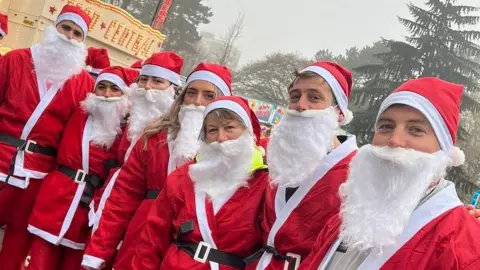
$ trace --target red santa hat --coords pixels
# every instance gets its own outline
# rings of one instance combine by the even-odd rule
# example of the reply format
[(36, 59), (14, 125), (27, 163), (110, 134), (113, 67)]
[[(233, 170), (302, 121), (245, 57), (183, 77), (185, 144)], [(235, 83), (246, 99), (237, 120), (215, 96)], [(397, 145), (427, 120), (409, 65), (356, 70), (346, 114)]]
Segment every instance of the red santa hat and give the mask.
[(151, 76), (165, 79), (178, 86), (180, 85), (181, 81), (180, 75), (183, 65), (184, 61), (182, 57), (173, 52), (160, 52), (154, 54), (144, 62), (139, 75)]
[(218, 98), (213, 102), (208, 105), (205, 109), (204, 114), (204, 120), (209, 113), (217, 109), (227, 109), (237, 114), (243, 121), (249, 131), (252, 132), (255, 137), (257, 143), (261, 142), (260, 141), (261, 131), (261, 127), (259, 121), (257, 117), (250, 107), (248, 101), (242, 97), (234, 96), (223, 96)]
[(58, 25), (60, 22), (65, 21), (72, 21), (82, 29), (84, 35), (84, 39), (86, 38), (91, 21), (91, 19), (86, 12), (81, 9), (80, 7), (66, 4), (62, 9), (56, 20), (55, 25)]
[(6, 14), (0, 13), (0, 34), (4, 39), (8, 33), (8, 16)]
[(344, 125), (350, 123), (353, 118), (353, 114), (348, 108), (348, 101), (351, 91), (353, 83), (352, 78), (351, 72), (347, 69), (333, 62), (325, 61), (318, 61), (300, 71), (302, 73), (308, 71), (313, 72), (317, 74), (323, 78), (329, 85), (337, 102), (338, 106), (340, 110), (344, 116), (344, 120), (339, 124)]
[(126, 88), (130, 85), (135, 82), (139, 74), (139, 72), (133, 69), (116, 66), (111, 67), (107, 68), (102, 71), (97, 78), (95, 82), (95, 89), (99, 82), (104, 81), (108, 81), (116, 85), (124, 92)]
[(232, 76), (230, 70), (226, 66), (215, 64), (202, 62), (196, 67), (192, 73), (188, 76), (187, 81), (187, 85), (196, 80), (200, 80), (207, 81), (213, 84), (220, 89), (224, 96), (231, 96), (232, 94), (231, 86)]
[(86, 68), (88, 72), (93, 73), (98, 75), (102, 70), (107, 68), (111, 66), (107, 50), (103, 48), (99, 48), (89, 47), (88, 50), (88, 54), (86, 59), (86, 63), (87, 67)]
[(135, 61), (130, 67), (130, 68), (135, 69), (140, 71), (142, 67), (143, 62), (144, 61), (140, 59), (140, 60)]
[(441, 150), (447, 154), (452, 160), (452, 166), (459, 166), (463, 164), (465, 160), (464, 152), (455, 146), (457, 137), (456, 136), (459, 124), (460, 112), (460, 104), (463, 92), (464, 86), (447, 82), (437, 78), (429, 77), (419, 79), (409, 80), (394, 91), (384, 100), (380, 108), (377, 118), (388, 108), (395, 104), (401, 104), (410, 106), (418, 110), (427, 118), (431, 125), (440, 144)]

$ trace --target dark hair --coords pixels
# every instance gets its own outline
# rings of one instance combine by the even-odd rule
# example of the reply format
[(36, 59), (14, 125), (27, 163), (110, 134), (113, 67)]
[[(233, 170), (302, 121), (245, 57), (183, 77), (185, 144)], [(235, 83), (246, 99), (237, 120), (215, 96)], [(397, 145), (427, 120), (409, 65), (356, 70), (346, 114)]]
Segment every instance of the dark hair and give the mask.
[(290, 90), (293, 86), (295, 82), (299, 79), (306, 79), (317, 78), (321, 78), (322, 80), (321, 84), (327, 84), (327, 85), (332, 93), (333, 98), (332, 101), (332, 106), (336, 106), (338, 104), (336, 100), (336, 98), (333, 92), (333, 91), (328, 83), (323, 77), (312, 71), (308, 71), (300, 72), (299, 70), (295, 70), (293, 74), (295, 77), (291, 84), (289, 85), (288, 90)]

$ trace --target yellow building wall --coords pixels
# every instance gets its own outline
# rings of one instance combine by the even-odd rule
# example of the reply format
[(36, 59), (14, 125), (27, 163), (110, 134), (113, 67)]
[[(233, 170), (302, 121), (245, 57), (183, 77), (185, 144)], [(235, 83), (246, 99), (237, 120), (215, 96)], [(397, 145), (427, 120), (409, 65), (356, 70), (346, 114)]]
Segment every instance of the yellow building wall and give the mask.
[(87, 46), (101, 47), (107, 49), (113, 65), (129, 65), (139, 59), (146, 59), (154, 52), (159, 51), (165, 38), (163, 34), (142, 23), (120, 8), (104, 3), (99, 0), (0, 0), (0, 11), (9, 15), (9, 33), (0, 43), (0, 54), (8, 48), (12, 49), (29, 47), (41, 40), (45, 27), (53, 24), (61, 9), (67, 3), (78, 5), (88, 13), (92, 20), (86, 42)]

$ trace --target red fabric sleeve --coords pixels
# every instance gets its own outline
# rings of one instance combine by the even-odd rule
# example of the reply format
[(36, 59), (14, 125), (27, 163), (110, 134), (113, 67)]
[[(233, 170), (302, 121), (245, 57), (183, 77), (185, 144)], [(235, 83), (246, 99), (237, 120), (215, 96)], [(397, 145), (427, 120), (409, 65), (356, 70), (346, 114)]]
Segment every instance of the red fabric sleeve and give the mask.
[(330, 218), (319, 234), (308, 256), (302, 261), (300, 266), (297, 270), (316, 270), (319, 266), (326, 255), (331, 246), (337, 238), (341, 221), (338, 214)]
[(146, 153), (143, 149), (143, 140), (139, 140), (136, 144), (129, 158), (122, 168), (109, 197), (106, 202), (98, 228), (93, 235), (87, 248), (85, 254), (108, 261), (112, 258), (118, 245), (123, 238), (130, 221), (135, 213), (141, 202), (144, 200), (146, 191), (146, 182), (145, 177), (146, 165)]
[(137, 270), (155, 270), (160, 269), (161, 264), (164, 257), (173, 240), (172, 236), (172, 232), (174, 228), (173, 221), (175, 211), (173, 202), (175, 202), (174, 195), (170, 193), (168, 182), (172, 181), (176, 181), (176, 176), (172, 175), (167, 178), (167, 183), (157, 199), (155, 200), (154, 204), (150, 210), (146, 223), (141, 234), (140, 239), (137, 245), (135, 256), (133, 260), (132, 269)]

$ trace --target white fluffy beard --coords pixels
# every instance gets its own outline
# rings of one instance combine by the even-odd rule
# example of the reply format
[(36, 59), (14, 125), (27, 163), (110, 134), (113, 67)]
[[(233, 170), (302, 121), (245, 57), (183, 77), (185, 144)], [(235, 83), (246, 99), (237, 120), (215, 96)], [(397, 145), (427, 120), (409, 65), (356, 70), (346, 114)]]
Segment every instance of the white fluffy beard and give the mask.
[(175, 91), (173, 85), (164, 90), (158, 90), (154, 89), (146, 90), (143, 88), (139, 88), (138, 83), (133, 83), (128, 90), (132, 104), (131, 112), (128, 131), (128, 138), (133, 141), (140, 137), (147, 125), (168, 112), (174, 100), (174, 93)]
[(210, 198), (214, 199), (223, 194), (236, 190), (240, 187), (248, 185), (248, 180), (251, 174), (252, 159), (255, 149), (255, 144), (253, 136), (247, 130), (236, 140), (225, 141), (221, 143), (215, 142), (208, 144), (202, 141), (199, 151), (200, 162), (192, 164), (189, 169), (189, 174), (195, 186), (195, 190), (205, 192)]
[(87, 54), (84, 43), (81, 43), (75, 40), (69, 40), (62, 34), (58, 32), (55, 26), (50, 26), (45, 29), (43, 42), (39, 44), (38, 56), (35, 63), (35, 72), (41, 77), (52, 83), (62, 83), (72, 76), (80, 73), (84, 67)]
[(110, 148), (118, 135), (121, 133), (121, 122), (128, 112), (129, 106), (129, 100), (125, 95), (118, 98), (106, 98), (90, 93), (82, 103), (83, 109), (92, 116), (92, 130), (90, 136), (90, 141), (95, 145), (103, 147)]
[(394, 244), (403, 231), (412, 213), (426, 193), (430, 185), (444, 176), (449, 165), (449, 158), (442, 152), (430, 154), (409, 149), (385, 147), (379, 147), (367, 145), (360, 149), (352, 161), (348, 180), (340, 188), (340, 196), (342, 200), (340, 215), (342, 220), (340, 238), (349, 247), (357, 248), (363, 251), (373, 248), (379, 248), (381, 253), (382, 248)]
[(338, 115), (333, 107), (323, 110), (310, 110), (302, 112), (298, 112), (294, 110), (287, 110), (285, 116), (283, 116), (278, 126), (273, 128), (271, 137), (267, 151), (267, 158), (269, 165), (269, 171), (272, 183), (277, 184), (282, 187), (296, 187), (303, 183), (308, 177), (312, 175), (332, 148), (332, 142), (338, 125)]
[(200, 142), (198, 139), (203, 123), (204, 117), (203, 115), (205, 108), (204, 106), (187, 105), (182, 105), (180, 108), (179, 115), (180, 129), (174, 141), (173, 141), (171, 158), (173, 158), (177, 167), (178, 167), (193, 159), (197, 153), (200, 146)]

